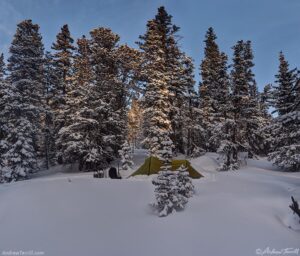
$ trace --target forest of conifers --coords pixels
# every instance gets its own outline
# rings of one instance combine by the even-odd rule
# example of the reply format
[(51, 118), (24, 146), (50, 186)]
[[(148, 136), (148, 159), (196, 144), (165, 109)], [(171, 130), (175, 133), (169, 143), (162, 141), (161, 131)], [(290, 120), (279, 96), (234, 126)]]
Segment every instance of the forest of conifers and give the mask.
[[(172, 17), (163, 7), (159, 7), (156, 16), (147, 22), (144, 34), (139, 37), (136, 49), (120, 43), (120, 37), (108, 28), (98, 27), (76, 40), (72, 37), (68, 25), (63, 25), (49, 51), (44, 48), (38, 24), (34, 24), (31, 20), (23, 20), (18, 25), (6, 59), (2, 53), (0, 60), (0, 182), (8, 182), (26, 178), (32, 173), (59, 164), (78, 163), (79, 171), (93, 171), (107, 167), (114, 160), (120, 157), (121, 147), (143, 147), (149, 150), (149, 154), (169, 163), (172, 157), (181, 153), (193, 158), (207, 152), (218, 152), (224, 161), (219, 170), (234, 170), (239, 168), (241, 153), (247, 153), (248, 157), (266, 156), (277, 165), (287, 171), (300, 171), (300, 76), (298, 70), (290, 67), (283, 53), (279, 52), (278, 72), (270, 82), (259, 92), (253, 71), (254, 58), (250, 40), (240, 40), (232, 47), (233, 55), (228, 57), (218, 46), (216, 33), (212, 28), (208, 28), (204, 40), (205, 44), (204, 57), (201, 63), (195, 63), (180, 47), (180, 28), (172, 22)], [(194, 72), (200, 72), (201, 82), (197, 85), (194, 79)]]

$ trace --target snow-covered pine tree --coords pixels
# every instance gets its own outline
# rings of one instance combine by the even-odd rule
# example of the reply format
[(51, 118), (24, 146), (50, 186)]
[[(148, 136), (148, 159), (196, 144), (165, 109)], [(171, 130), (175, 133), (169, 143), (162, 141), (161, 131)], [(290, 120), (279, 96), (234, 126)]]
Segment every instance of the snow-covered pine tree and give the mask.
[[(107, 160), (110, 161), (118, 156), (118, 151), (124, 140), (124, 130), (126, 130), (124, 113), (123, 109), (118, 109), (119, 100), (124, 103), (124, 98), (119, 99), (117, 94), (123, 90), (122, 85), (117, 78), (116, 53), (116, 48), (118, 47), (119, 37), (118, 35), (113, 33), (110, 29), (102, 28), (98, 28), (91, 31), (91, 59), (94, 70), (94, 86), (93, 90), (95, 102), (92, 102), (93, 106), (98, 109), (97, 113), (98, 115), (97, 120), (101, 124), (99, 132), (103, 139), (103, 146)], [(97, 101), (101, 100), (101, 104), (97, 107)]]
[[(143, 70), (146, 82), (146, 86), (143, 101), (143, 129), (145, 138), (144, 143), (149, 150), (151, 155), (163, 159), (165, 151), (172, 152), (172, 141), (171, 139), (172, 127), (170, 118), (171, 114), (170, 89), (170, 74), (167, 68), (167, 47), (166, 43), (169, 35), (177, 30), (177, 27), (170, 27), (170, 17), (166, 12), (163, 7), (160, 7), (156, 17), (147, 23), (147, 30), (144, 36), (140, 36), (141, 42), (138, 43), (142, 52), (143, 50), (145, 60)], [(165, 149), (168, 144), (171, 148)]]
[[(174, 144), (175, 152), (191, 154), (190, 153), (195, 146), (192, 142), (196, 142), (195, 135), (198, 135), (199, 129), (194, 125), (196, 120), (190, 118), (195, 118), (195, 110), (198, 95), (196, 93), (194, 87), (195, 82), (194, 79), (194, 69), (193, 60), (180, 50), (176, 43), (171, 48), (171, 61), (167, 59), (167, 63), (173, 63), (169, 68), (171, 76), (170, 94), (171, 111), (170, 116), (172, 128), (172, 134), (171, 138)], [(200, 126), (200, 121), (196, 124)]]
[(178, 189), (178, 193), (182, 195), (187, 198), (189, 198), (193, 196), (194, 192), (194, 186), (190, 177), (189, 176), (189, 172), (187, 171), (187, 167), (186, 167), (182, 165), (182, 166), (179, 167), (177, 171)]
[(233, 68), (231, 71), (231, 92), (230, 99), (227, 103), (228, 114), (226, 117), (224, 124), (217, 127), (222, 133), (216, 133), (221, 137), (214, 136), (222, 142), (218, 150), (218, 151), (223, 157), (223, 163), (219, 170), (233, 170), (239, 168), (238, 152), (251, 152), (246, 132), (249, 122), (252, 122), (252, 115), (250, 91), (250, 86), (253, 83), (251, 69), (251, 56), (248, 56), (249, 52), (246, 50), (248, 42), (246, 43), (241, 40), (233, 47), (234, 52), (233, 61)]
[(239, 158), (238, 160), (239, 145), (236, 140), (237, 124), (233, 118), (227, 118), (224, 123), (221, 126), (217, 127), (221, 130), (216, 134), (216, 138), (220, 137), (219, 138), (221, 142), (220, 146), (217, 151), (220, 155), (222, 161), (221, 165), (218, 169), (219, 171), (223, 171), (236, 170), (239, 168)]
[[(168, 40), (166, 46), (166, 69), (168, 74), (170, 78), (169, 85), (169, 94), (171, 106), (170, 111), (170, 116), (172, 131), (171, 139), (172, 139), (174, 145), (174, 149), (175, 153), (186, 153), (184, 133), (185, 120), (187, 97), (188, 90), (190, 86), (189, 82), (193, 79), (193, 73), (189, 74), (188, 72), (193, 71), (193, 66), (188, 64), (188, 58), (185, 53), (183, 53), (179, 47), (178, 42), (179, 37), (177, 34), (180, 28), (172, 24), (171, 19), (173, 17), (166, 13), (165, 9), (160, 8), (156, 17), (156, 19), (160, 17), (166, 17), (167, 23), (170, 28), (173, 26), (173, 29), (170, 29), (170, 34), (166, 36)], [(192, 78), (186, 76), (192, 75)]]
[(253, 58), (253, 53), (251, 45), (251, 41), (246, 41), (244, 44), (244, 60), (245, 66), (246, 80), (248, 85), (249, 97), (248, 106), (246, 106), (247, 116), (246, 131), (245, 133), (250, 150), (248, 150), (248, 157), (253, 157), (253, 154), (265, 154), (267, 150), (267, 146), (266, 141), (265, 134), (261, 132), (265, 126), (269, 124), (269, 119), (264, 117), (264, 114), (260, 111), (259, 98), (259, 94), (255, 79), (254, 73), (252, 71), (252, 67), (254, 67)]
[(76, 80), (77, 83), (81, 85), (87, 84), (92, 82), (92, 68), (90, 58), (91, 52), (89, 40), (87, 39), (85, 35), (82, 36), (82, 37), (77, 40), (77, 44), (76, 51), (74, 58), (74, 63), (73, 68), (74, 74), (72, 78), (72, 80)]
[(198, 156), (202, 154), (204, 150), (201, 146), (204, 140), (204, 133), (203, 129), (201, 111), (199, 108), (199, 96), (196, 92), (194, 86), (195, 82), (193, 72), (194, 74), (194, 68), (193, 64), (192, 59), (186, 56), (183, 60), (183, 69), (184, 71), (182, 75), (182, 80), (185, 84), (187, 90), (185, 94), (185, 98), (184, 105), (181, 111), (183, 115), (183, 119), (184, 123), (183, 128), (183, 134), (186, 151), (187, 156)]
[[(181, 183), (178, 179), (178, 175), (177, 171), (173, 171), (165, 169), (159, 172), (157, 177), (152, 180), (152, 183), (155, 187), (155, 200), (156, 200), (153, 204), (153, 206), (157, 211), (160, 217), (164, 217), (178, 210), (182, 210), (185, 206), (189, 199), (181, 193), (179, 191)], [(180, 191), (183, 192), (183, 190)]]
[(194, 67), (191, 58), (187, 56), (187, 54), (182, 51), (179, 44), (180, 36), (178, 35), (180, 28), (172, 23), (172, 16), (167, 13), (164, 7), (160, 7), (156, 16), (155, 19), (160, 24), (164, 26), (166, 35), (165, 34), (166, 42), (164, 47), (166, 62), (166, 73), (169, 77), (169, 96), (171, 105), (170, 106), (170, 116), (172, 131), (171, 138), (174, 145), (174, 153), (187, 153), (188, 147), (188, 135), (186, 127), (189, 111), (189, 106), (191, 94), (191, 89), (194, 85)]
[[(226, 154), (232, 155), (232, 157), (227, 156), (226, 162), (229, 162), (229, 159), (233, 159), (236, 163), (232, 163), (235, 169), (238, 165), (238, 152), (247, 152), (249, 157), (251, 157), (255, 154), (260, 154), (265, 153), (267, 149), (266, 134), (261, 132), (264, 127), (268, 124), (269, 120), (260, 109), (259, 94), (252, 70), (253, 65), (253, 55), (250, 41), (245, 42), (241, 40), (233, 47), (234, 52), (233, 63), (233, 68), (231, 72), (232, 92), (230, 97), (232, 101), (231, 110), (229, 112), (231, 116), (222, 130), (229, 132), (225, 137), (222, 147), (218, 150), (221, 152), (228, 152)], [(232, 153), (228, 153), (233, 149)]]
[(201, 63), (200, 70), (202, 81), (199, 88), (200, 94), (200, 107), (203, 118), (203, 123), (206, 134), (206, 140), (203, 146), (207, 150), (212, 151), (216, 151), (219, 146), (218, 141), (212, 140), (211, 137), (219, 130), (214, 128), (220, 126), (226, 117), (228, 111), (227, 104), (229, 93), (229, 81), (227, 73), (227, 57), (224, 53), (220, 52), (219, 48), (216, 42), (217, 37), (212, 27), (210, 27), (207, 32), (204, 40), (205, 44), (204, 58)]
[(90, 42), (91, 56), (91, 61), (93, 68), (93, 83), (91, 104), (95, 110), (95, 119), (100, 123), (99, 133), (99, 137), (101, 137), (103, 149), (103, 154), (108, 162), (118, 157), (118, 151), (125, 140), (127, 136), (127, 111), (128, 101), (130, 94), (130, 89), (135, 86), (135, 70), (138, 65), (139, 53), (135, 50), (125, 45), (119, 45), (119, 36), (107, 28), (100, 28), (90, 31), (91, 38)]
[(299, 94), (299, 78), (297, 78), (297, 74), (295, 69), (289, 71), (289, 64), (285, 59), (283, 54), (281, 51), (279, 58), (280, 63), (279, 66), (279, 71), (276, 77), (277, 86), (273, 88), (275, 90), (273, 94), (274, 98), (273, 100), (275, 109), (278, 114), (278, 116), (270, 127), (268, 127), (271, 132), (271, 152), (269, 155), (269, 159), (273, 161), (278, 166), (288, 171), (300, 171), (300, 147), (299, 143), (300, 139), (300, 109), (299, 100), (297, 97)]
[[(75, 49), (73, 45), (74, 40), (71, 36), (68, 25), (66, 23), (61, 29), (61, 31), (57, 34), (56, 38), (56, 42), (52, 44), (51, 48), (55, 51), (51, 57), (53, 62), (53, 66), (55, 69), (56, 81), (54, 85), (53, 92), (53, 97), (51, 103), (51, 108), (54, 115), (54, 124), (55, 128), (54, 133), (57, 138), (58, 132), (64, 126), (66, 110), (66, 95), (68, 91), (69, 86), (72, 82), (73, 72), (73, 53)], [(57, 157), (58, 162), (62, 164), (61, 154), (59, 145), (56, 145)]]
[(168, 85), (169, 87), (170, 114), (171, 125), (172, 129), (171, 138), (173, 142), (174, 146), (174, 153), (185, 153), (183, 132), (184, 120), (184, 109), (185, 91), (184, 84), (181, 79), (183, 72), (182, 66), (180, 62), (181, 56), (182, 54), (179, 49), (176, 42), (176, 35), (177, 31), (174, 31), (173, 35), (170, 35), (169, 39), (169, 43), (167, 45), (167, 59), (166, 57), (167, 70), (170, 80)]
[[(162, 80), (163, 74), (158, 71), (156, 75), (153, 75), (150, 83), (148, 84), (145, 96), (143, 118), (144, 116), (144, 130), (145, 138), (144, 143), (149, 149), (151, 155), (163, 159), (164, 157), (165, 150), (172, 153), (173, 144), (170, 137), (171, 131), (171, 124), (168, 113), (170, 109), (170, 105), (168, 101), (168, 90), (166, 87), (166, 82)], [(171, 146), (167, 149), (165, 149), (166, 144), (167, 145)], [(146, 131), (146, 125), (149, 125), (148, 128)], [(153, 77), (158, 76), (155, 78)]]
[(61, 31), (57, 34), (56, 38), (56, 42), (54, 43), (53, 44), (51, 48), (55, 50), (54, 57), (55, 62), (57, 63), (58, 69), (57, 71), (60, 77), (60, 83), (56, 89), (57, 91), (59, 88), (64, 96), (67, 92), (67, 88), (72, 78), (72, 70), (73, 54), (73, 50), (74, 52), (75, 48), (73, 45), (74, 40), (71, 36), (68, 25), (66, 23), (61, 29)]
[(61, 103), (61, 98), (58, 91), (56, 90), (60, 80), (59, 75), (57, 72), (57, 64), (54, 60), (53, 56), (48, 50), (45, 54), (44, 68), (45, 78), (45, 86), (44, 90), (45, 106), (45, 111), (44, 118), (43, 127), (42, 131), (44, 135), (44, 142), (43, 147), (45, 162), (45, 168), (47, 169), (51, 166), (55, 165), (57, 160), (56, 149), (55, 140), (56, 142), (55, 112), (59, 107)]
[[(103, 155), (102, 141), (99, 132), (102, 123), (97, 118), (97, 108), (91, 103), (95, 96), (91, 82), (92, 76), (92, 68), (90, 64), (90, 57), (91, 53), (88, 40), (84, 37), (77, 40), (77, 51), (74, 60), (74, 75), (72, 79), (72, 83), (69, 84), (66, 97), (66, 106), (64, 114), (65, 118), (64, 125), (58, 132), (57, 144), (60, 150), (60, 156), (65, 163), (78, 163), (79, 167), (79, 170), (92, 171), (104, 167), (107, 163), (105, 158)], [(96, 107), (101, 108), (101, 103)], [(98, 103), (100, 103), (102, 99), (98, 99)]]
[[(178, 43), (179, 39), (178, 32), (181, 29), (172, 23), (172, 16), (168, 14), (163, 6), (158, 9), (157, 14), (154, 19), (150, 20), (147, 25), (147, 31), (140, 39), (139, 45), (144, 54), (144, 62), (142, 74), (141, 76), (146, 83), (146, 91), (147, 91), (152, 71), (152, 63), (156, 55), (158, 55), (163, 66), (164, 70), (159, 70), (167, 77), (168, 81), (167, 87), (169, 92), (168, 95), (170, 104), (169, 107), (169, 119), (171, 122), (171, 130), (170, 137), (174, 145), (174, 153), (178, 152), (185, 153), (186, 149), (187, 134), (185, 130), (186, 121), (185, 123), (188, 104), (188, 92), (191, 80), (193, 84), (193, 65), (189, 65), (189, 59), (186, 55), (180, 48)], [(156, 40), (160, 41), (159, 45), (153, 44)], [(148, 128), (146, 117), (145, 120), (144, 126)], [(150, 55), (153, 51), (154, 56)]]
[(279, 58), (279, 69), (278, 74), (274, 77), (276, 77), (276, 81), (275, 82), (276, 86), (273, 87), (273, 106), (278, 114), (280, 116), (288, 113), (292, 111), (294, 106), (295, 100), (295, 95), (293, 87), (294, 89), (296, 78), (296, 69), (291, 70), (290, 71), (288, 62), (285, 58), (284, 54), (280, 51)]
[(217, 37), (212, 27), (210, 27), (207, 32), (204, 40), (205, 44), (204, 57), (201, 64), (200, 69), (202, 81), (200, 87), (200, 91), (203, 91), (202, 95), (203, 99), (201, 103), (207, 108), (208, 115), (215, 118), (219, 118), (223, 116), (222, 101), (219, 100), (223, 98), (223, 96), (228, 94), (229, 90), (229, 86), (227, 72), (227, 57), (224, 53), (220, 52), (219, 48), (216, 42)]
[(156, 151), (163, 164), (161, 167), (157, 177), (152, 180), (152, 183), (155, 187), (155, 197), (156, 201), (153, 203), (153, 207), (157, 210), (160, 217), (163, 217), (177, 210), (183, 209), (185, 205), (188, 201), (187, 197), (179, 193), (178, 173), (171, 170), (172, 148), (172, 142), (170, 138), (168, 133), (160, 134), (161, 142), (160, 148)]
[(300, 139), (300, 110), (296, 110), (279, 116), (275, 119), (275, 123), (271, 126), (272, 132), (272, 146), (271, 151), (269, 154), (269, 160), (273, 160), (274, 164), (288, 171), (300, 171), (300, 147), (299, 143)]
[(116, 59), (118, 71), (118, 79), (124, 84), (126, 89), (128, 90), (128, 94), (132, 97), (137, 96), (141, 91), (140, 85), (139, 83), (143, 74), (141, 70), (142, 66), (141, 64), (143, 60), (142, 54), (139, 50), (132, 48), (125, 44), (126, 45), (119, 45), (116, 50), (116, 54), (117, 58)]
[(121, 165), (122, 170), (126, 170), (130, 169), (133, 165), (134, 164), (132, 160), (132, 154), (130, 145), (127, 140), (122, 145), (121, 149), (119, 151), (119, 155), (121, 159)]
[(14, 113), (19, 96), (15, 88), (11, 86), (11, 83), (6, 80), (1, 80), (0, 83), (0, 143), (0, 183), (5, 182), (9, 182), (15, 179), (16, 175), (18, 172), (18, 170), (14, 171), (11, 167), (12, 162), (8, 162), (12, 156), (8, 154), (8, 152), (12, 146), (9, 140), (11, 135), (12, 131), (15, 131), (13, 125), (12, 118), (15, 118)]
[(7, 126), (8, 133), (6, 137), (7, 149), (4, 154), (7, 170), (6, 181), (16, 180), (27, 177), (28, 173), (38, 170), (37, 161), (37, 156), (38, 140), (40, 133), (40, 117), (44, 110), (43, 107), (44, 72), (43, 65), (44, 63), (42, 38), (39, 32), (39, 26), (35, 24), (30, 20), (25, 20), (17, 25), (17, 30), (10, 47), (10, 52), (11, 56), (8, 60), (8, 69), (10, 72), (8, 80), (11, 85), (9, 92), (10, 101), (9, 108), (9, 114)]
[[(167, 134), (165, 135), (165, 139), (162, 143), (163, 147), (159, 152), (160, 158), (163, 162), (163, 164), (159, 172), (157, 177), (152, 180), (152, 183), (155, 187), (155, 197), (156, 201), (153, 205), (158, 212), (160, 217), (163, 217), (177, 210), (184, 209), (185, 205), (189, 200), (183, 192), (187, 192), (187, 190), (183, 191), (183, 186), (184, 182), (182, 178), (178, 173), (178, 171), (172, 171), (171, 168), (172, 151), (171, 148), (172, 142)], [(178, 179), (180, 176), (180, 180)]]

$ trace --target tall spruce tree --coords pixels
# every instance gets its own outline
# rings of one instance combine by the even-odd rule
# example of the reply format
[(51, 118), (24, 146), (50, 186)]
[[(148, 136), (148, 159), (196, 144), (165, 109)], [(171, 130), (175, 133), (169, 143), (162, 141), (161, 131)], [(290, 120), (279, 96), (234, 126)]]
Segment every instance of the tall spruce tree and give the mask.
[(134, 88), (135, 71), (137, 64), (138, 55), (137, 51), (125, 45), (119, 45), (119, 36), (109, 29), (101, 27), (90, 31), (91, 39), (83, 37), (77, 41), (78, 46), (76, 54), (74, 58), (74, 73), (66, 95), (66, 106), (62, 113), (65, 117), (64, 126), (59, 130), (57, 142), (60, 152), (60, 156), (64, 161), (69, 163), (78, 162), (80, 170), (92, 170), (105, 167), (111, 161), (118, 156), (118, 151), (125, 140), (127, 135), (127, 109), (130, 87)]
[(229, 91), (229, 84), (227, 72), (227, 57), (224, 53), (220, 52), (219, 48), (216, 42), (217, 37), (212, 27), (210, 27), (207, 32), (204, 40), (205, 44), (204, 57), (200, 67), (202, 80), (201, 86), (205, 87), (205, 92), (207, 96), (208, 103), (204, 103), (208, 106), (208, 110), (213, 112), (208, 114), (215, 119), (221, 119), (225, 117), (226, 109), (223, 105), (226, 104), (226, 97), (228, 97)]
[(174, 146), (174, 153), (187, 153), (188, 147), (187, 140), (188, 142), (186, 127), (188, 116), (188, 109), (191, 93), (190, 95), (191, 89), (194, 85), (194, 67), (191, 58), (187, 56), (188, 55), (181, 50), (179, 43), (180, 37), (178, 34), (180, 28), (172, 23), (172, 16), (168, 14), (164, 8), (159, 8), (156, 18), (157, 19), (162, 21), (165, 16), (167, 28), (169, 25), (169, 33), (166, 34), (166, 43), (165, 47), (166, 57), (166, 73), (169, 77), (169, 99), (171, 104), (170, 107), (170, 116), (172, 131), (171, 136)]
[(271, 133), (271, 151), (269, 154), (269, 160), (271, 160), (278, 166), (288, 171), (300, 171), (300, 148), (299, 144), (300, 138), (300, 113), (299, 109), (277, 117), (274, 122), (270, 127)]
[(60, 75), (61, 82), (59, 90), (60, 89), (61, 89), (63, 94), (66, 94), (67, 90), (68, 83), (70, 82), (72, 75), (72, 70), (73, 50), (74, 52), (75, 48), (73, 45), (74, 39), (71, 37), (68, 25), (66, 23), (61, 29), (61, 31), (57, 34), (56, 38), (56, 42), (52, 44), (52, 49), (55, 50), (54, 57), (57, 64), (59, 68), (58, 70)]
[(293, 108), (295, 99), (295, 95), (293, 91), (293, 88), (295, 84), (296, 76), (296, 71), (295, 69), (291, 70), (289, 70), (289, 65), (285, 58), (284, 54), (280, 51), (279, 58), (279, 63), (280, 61), (278, 74), (275, 76), (277, 80), (275, 81), (277, 85), (273, 87), (274, 100), (273, 105), (275, 108), (279, 116), (290, 112)]
[(39, 26), (35, 24), (30, 20), (25, 20), (17, 25), (17, 30), (12, 42), (10, 49), (11, 56), (8, 60), (8, 69), (10, 72), (8, 80), (11, 84), (11, 88), (8, 95), (10, 104), (6, 108), (9, 112), (7, 127), (8, 133), (6, 137), (7, 149), (4, 154), (6, 165), (5, 181), (9, 181), (16, 180), (27, 177), (28, 173), (38, 170), (37, 161), (38, 140), (40, 133), (40, 119), (43, 112), (43, 93), (44, 73), (43, 62), (44, 64), (42, 38), (39, 32)]
[(212, 27), (210, 27), (207, 32), (204, 40), (205, 44), (204, 58), (200, 66), (200, 70), (202, 81), (200, 84), (200, 107), (203, 118), (203, 122), (206, 135), (206, 140), (202, 147), (203, 147), (207, 150), (216, 151), (219, 146), (218, 142), (212, 138), (216, 132), (220, 131), (218, 128), (224, 120), (228, 111), (227, 104), (229, 93), (229, 81), (227, 73), (227, 57), (224, 53), (220, 52), (219, 48), (216, 42), (217, 37)]
[(45, 74), (45, 86), (44, 90), (45, 106), (45, 111), (43, 132), (44, 136), (44, 146), (43, 144), (44, 152), (45, 166), (47, 170), (51, 166), (55, 165), (57, 161), (56, 148), (55, 142), (56, 140), (56, 126), (55, 122), (56, 120), (55, 116), (57, 112), (61, 105), (61, 101), (62, 99), (60, 94), (56, 87), (60, 84), (60, 79), (58, 71), (58, 67), (53, 55), (49, 52), (46, 52), (45, 57), (45, 62), (44, 66)]
[(76, 51), (77, 51), (74, 57), (74, 74), (73, 79), (74, 81), (75, 79), (78, 84), (83, 85), (91, 82), (92, 78), (92, 67), (90, 61), (90, 57), (91, 53), (89, 41), (84, 35), (82, 37), (77, 40), (77, 46)]
[(146, 87), (143, 101), (144, 133), (145, 138), (144, 142), (149, 150), (151, 155), (156, 156), (168, 162), (172, 156), (172, 142), (171, 138), (172, 132), (172, 127), (170, 118), (171, 114), (170, 89), (170, 73), (167, 67), (168, 66), (167, 59), (168, 48), (167, 43), (170, 36), (171, 35), (177, 32), (178, 28), (171, 23), (171, 16), (167, 14), (164, 7), (159, 7), (158, 13), (154, 19), (148, 21), (146, 34), (140, 37), (141, 42), (138, 43), (144, 54), (145, 61), (144, 72), (146, 79)]
[(118, 43), (120, 38), (109, 29), (103, 28), (98, 28), (91, 31), (91, 59), (94, 70), (95, 95), (98, 95), (95, 100), (101, 99), (101, 114), (98, 121), (101, 122), (101, 128), (100, 130), (102, 135), (104, 146), (107, 150), (106, 154), (109, 161), (118, 156), (118, 151), (123, 143), (125, 138), (124, 134), (124, 130), (126, 130), (126, 116), (127, 114), (125, 110), (126, 96), (125, 88), (118, 78), (117, 57), (118, 59), (117, 53)]
[[(169, 136), (173, 143), (173, 153), (185, 153), (187, 145), (186, 118), (188, 103), (189, 82), (193, 80), (193, 66), (188, 64), (187, 65), (189, 57), (179, 48), (179, 40), (180, 38), (178, 34), (180, 28), (172, 23), (172, 16), (167, 13), (164, 7), (160, 7), (155, 18), (149, 21), (147, 25), (147, 30), (144, 36), (140, 36), (140, 41), (138, 44), (143, 52), (144, 59), (144, 63), (141, 77), (144, 79), (146, 87), (144, 92), (147, 93), (151, 78), (151, 73), (155, 73), (153, 63), (157, 57), (157, 55), (164, 69), (159, 71), (165, 76), (167, 91), (168, 89), (168, 102), (169, 100), (168, 119), (171, 123)], [(156, 40), (161, 42), (158, 46), (154, 45)], [(148, 126), (146, 118), (145, 116), (144, 127)], [(142, 102), (147, 102), (146, 96)], [(145, 135), (149, 132), (145, 131)], [(154, 56), (150, 53), (153, 52)]]
[[(57, 34), (56, 38), (56, 42), (52, 44), (52, 48), (54, 51), (53, 55), (54, 67), (56, 71), (57, 80), (54, 86), (53, 93), (54, 91), (53, 99), (51, 107), (54, 115), (54, 124), (55, 128), (54, 133), (56, 138), (60, 129), (65, 126), (66, 112), (66, 99), (69, 88), (72, 83), (73, 75), (73, 53), (75, 49), (73, 45), (74, 40), (71, 35), (67, 23), (61, 29), (61, 31)], [(59, 163), (62, 163), (63, 161), (61, 157), (62, 153), (60, 150), (60, 145), (56, 145), (56, 149)]]
[(183, 60), (183, 68), (182, 81), (184, 82), (186, 89), (184, 96), (184, 104), (181, 108), (181, 112), (183, 120), (183, 135), (184, 143), (186, 150), (186, 154), (189, 156), (197, 156), (203, 152), (201, 146), (203, 142), (203, 133), (204, 135), (202, 120), (201, 112), (199, 108), (199, 96), (196, 92), (194, 87), (195, 83), (194, 76), (194, 66), (191, 58), (186, 56)]
[[(185, 108), (187, 90), (188, 90), (185, 78), (185, 60), (187, 57), (179, 48), (177, 42), (179, 27), (175, 27), (174, 32), (167, 36), (166, 53), (166, 71), (168, 74), (170, 79), (168, 84), (169, 90), (169, 96), (171, 104), (170, 107), (170, 116), (172, 131), (171, 138), (174, 144), (174, 149), (175, 153), (185, 153), (184, 132), (184, 106)], [(171, 22), (171, 15), (170, 17), (170, 24)]]
[[(187, 131), (187, 123), (190, 117), (191, 104), (190, 103), (195, 100), (196, 95), (194, 87), (195, 82), (194, 79), (194, 66), (191, 58), (186, 55), (185, 53), (181, 52), (177, 45), (172, 48), (178, 48), (179, 55), (174, 54), (173, 57), (175, 59), (173, 67), (170, 67), (171, 81), (170, 91), (171, 113), (170, 120), (171, 118), (172, 132), (173, 136), (171, 137), (174, 143), (175, 148), (176, 152), (183, 153), (187, 153), (188, 150), (191, 149), (191, 143), (189, 143), (189, 134)], [(192, 130), (192, 125), (190, 127)]]
[(289, 171), (300, 171), (300, 147), (299, 143), (300, 139), (300, 113), (299, 98), (296, 97), (299, 96), (299, 77), (298, 79), (296, 69), (290, 70), (288, 62), (286, 61), (282, 52), (279, 54), (279, 70), (276, 76), (276, 82), (277, 86), (274, 87), (273, 96), (273, 103), (278, 115), (273, 124), (269, 128), (271, 135), (271, 151), (268, 158), (273, 161), (278, 166)]
[[(81, 80), (85, 77), (90, 85), (88, 91), (88, 100), (82, 100), (87, 108), (91, 110), (90, 114), (93, 114), (89, 117), (93, 122), (93, 126), (89, 128), (91, 132), (89, 133), (88, 129), (83, 129), (78, 126), (80, 132), (91, 139), (94, 138), (95, 147), (98, 147), (96, 151), (94, 164), (104, 167), (111, 161), (118, 156), (118, 151), (125, 140), (127, 136), (127, 108), (130, 88), (135, 86), (134, 76), (136, 65), (137, 51), (125, 45), (118, 45), (120, 37), (109, 29), (100, 27), (90, 32), (91, 38), (86, 45), (87, 41), (83, 41), (82, 47), (88, 51), (86, 57), (80, 59), (80, 69), (77, 68), (77, 60), (75, 62), (75, 80)], [(79, 70), (84, 70), (81, 76), (76, 75)], [(82, 138), (77, 139), (83, 144)], [(91, 64), (87, 65), (88, 61)]]
[(233, 158), (234, 164), (238, 164), (238, 151), (249, 151), (249, 146), (247, 142), (246, 135), (247, 123), (252, 112), (248, 108), (250, 103), (249, 82), (252, 82), (252, 77), (251, 79), (247, 71), (248, 71), (249, 66), (245, 58), (245, 42), (241, 39), (233, 48), (234, 52), (233, 61), (233, 68), (231, 72), (232, 86), (232, 92), (233, 114), (233, 118), (232, 127), (229, 127), (229, 129), (232, 135), (231, 137), (232, 139), (231, 143), (233, 143), (232, 150), (233, 148)]
[[(60, 150), (60, 156), (65, 163), (78, 163), (80, 172), (81, 170), (89, 171), (96, 170), (106, 165), (106, 161), (103, 156), (103, 149), (102, 141), (99, 135), (99, 131), (102, 120), (97, 120), (96, 116), (98, 111), (91, 103), (93, 94), (93, 87), (91, 83), (92, 79), (92, 69), (90, 61), (91, 52), (89, 42), (84, 36), (77, 40), (77, 50), (74, 61), (74, 76), (68, 90), (66, 97), (66, 106), (64, 115), (66, 118), (63, 126), (58, 133), (57, 144)], [(99, 108), (103, 107), (99, 103)], [(102, 101), (98, 99), (100, 103)]]
[(261, 133), (261, 130), (269, 123), (269, 119), (264, 117), (263, 113), (260, 111), (259, 100), (259, 94), (254, 74), (252, 70), (254, 66), (253, 59), (254, 58), (251, 43), (251, 41), (246, 41), (244, 44), (244, 54), (245, 70), (246, 78), (248, 86), (249, 98), (248, 104), (246, 108), (248, 115), (246, 126), (246, 131), (245, 133), (250, 150), (248, 150), (248, 156), (253, 158), (253, 154), (265, 154), (267, 149), (266, 139), (265, 138), (265, 134)]
[(253, 155), (254, 150), (252, 149), (256, 146), (257, 138), (254, 132), (258, 125), (257, 120), (258, 116), (257, 109), (258, 106), (256, 94), (254, 93), (256, 84), (255, 83), (254, 76), (251, 69), (254, 66), (252, 61), (253, 57), (250, 41), (245, 42), (241, 39), (233, 48), (234, 51), (233, 62), (231, 73), (231, 93), (227, 108), (229, 111), (224, 124), (221, 128), (222, 134), (220, 137), (221, 145), (217, 151), (224, 155), (224, 162), (220, 169), (222, 170), (239, 169), (239, 161), (238, 156), (239, 152), (248, 152), (248, 154)]

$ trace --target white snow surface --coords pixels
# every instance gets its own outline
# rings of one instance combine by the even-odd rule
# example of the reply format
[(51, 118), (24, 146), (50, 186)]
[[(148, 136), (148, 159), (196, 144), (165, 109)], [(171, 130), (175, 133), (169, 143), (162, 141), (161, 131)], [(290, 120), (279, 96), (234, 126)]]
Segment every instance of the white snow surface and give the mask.
[[(300, 173), (285, 173), (275, 169), (266, 159), (248, 160), (248, 165), (237, 171), (227, 172), (215, 172), (218, 165), (215, 154), (211, 153), (190, 161), (194, 167), (206, 177), (199, 180), (193, 180), (197, 193), (190, 199), (185, 210), (162, 218), (156, 216), (148, 204), (154, 201), (154, 189), (150, 178), (145, 179), (141, 177), (118, 180), (102, 179), (93, 179), (91, 173), (80, 174), (56, 168), (30, 180), (0, 185), (0, 254), (4, 251), (42, 251), (47, 256), (73, 256), (92, 255), (115, 256), (152, 256), (156, 255), (171, 256), (211, 256), (249, 256), (258, 255), (255, 250), (295, 248), (300, 248), (300, 222), (287, 206), (291, 203), (290, 195), (300, 202)], [(144, 151), (137, 151), (134, 158), (135, 165), (133, 171), (137, 169), (147, 155)], [(130, 173), (122, 174), (123, 178)]]

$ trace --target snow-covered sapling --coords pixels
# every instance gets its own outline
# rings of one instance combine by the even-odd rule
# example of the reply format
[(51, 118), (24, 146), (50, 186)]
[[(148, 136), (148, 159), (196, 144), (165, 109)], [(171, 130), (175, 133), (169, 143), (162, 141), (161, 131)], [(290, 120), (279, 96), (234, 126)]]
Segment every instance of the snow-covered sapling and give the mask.
[(236, 170), (239, 169), (239, 162), (237, 158), (237, 149), (236, 144), (235, 144), (228, 140), (223, 140), (225, 141), (222, 141), (220, 146), (217, 152), (218, 152), (223, 159), (222, 158), (223, 161), (221, 165), (218, 169), (220, 171)]
[(122, 146), (121, 150), (119, 150), (119, 154), (121, 158), (122, 170), (126, 170), (130, 169), (133, 165), (134, 164), (132, 160), (131, 149), (129, 144), (126, 140)]
[(183, 195), (184, 197), (189, 198), (193, 196), (194, 192), (194, 187), (192, 183), (192, 181), (187, 170), (187, 167), (186, 167), (182, 165), (178, 168), (177, 174), (178, 186), (178, 190), (179, 194)]
[(163, 166), (157, 177), (151, 182), (155, 185), (155, 196), (156, 202), (152, 204), (157, 210), (160, 217), (163, 217), (178, 210), (183, 209), (185, 205), (188, 201), (187, 197), (186, 197), (179, 193), (178, 180), (178, 171), (171, 171), (170, 166)]
[(291, 196), (292, 202), (293, 203), (289, 206), (290, 208), (293, 212), (293, 214), (297, 214), (299, 218), (299, 223), (300, 221), (300, 211), (298, 202), (292, 197)]

